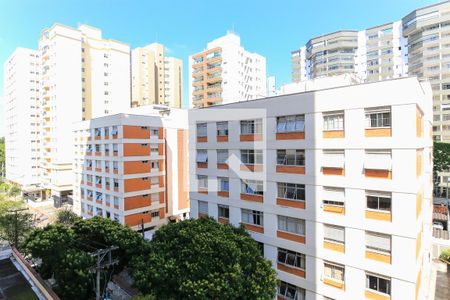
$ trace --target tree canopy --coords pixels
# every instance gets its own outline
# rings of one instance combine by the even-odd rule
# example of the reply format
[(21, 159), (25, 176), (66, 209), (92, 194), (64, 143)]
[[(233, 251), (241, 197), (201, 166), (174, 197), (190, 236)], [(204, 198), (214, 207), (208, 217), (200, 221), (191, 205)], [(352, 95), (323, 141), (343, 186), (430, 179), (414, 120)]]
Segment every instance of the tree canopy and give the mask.
[(237, 228), (230, 225), (222, 225), (210, 218), (203, 218), (196, 220), (188, 220), (176, 223), (171, 223), (160, 228), (154, 235), (148, 252), (141, 256), (135, 257), (132, 261), (132, 275), (138, 288), (145, 294), (152, 294), (158, 299), (271, 299), (275, 297), (277, 281), (275, 272), (271, 267), (271, 263), (264, 259), (257, 244), (243, 228)]

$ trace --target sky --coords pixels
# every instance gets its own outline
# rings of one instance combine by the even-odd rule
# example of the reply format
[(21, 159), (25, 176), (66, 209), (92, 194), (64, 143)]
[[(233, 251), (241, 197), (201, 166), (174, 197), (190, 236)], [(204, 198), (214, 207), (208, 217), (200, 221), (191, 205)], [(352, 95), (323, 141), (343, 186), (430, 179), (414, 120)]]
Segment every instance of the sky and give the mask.
[[(206, 43), (225, 34), (228, 30), (234, 30), (241, 38), (241, 44), (246, 50), (259, 53), (267, 58), (267, 75), (276, 75), (277, 86), (291, 81), (290, 53), (306, 43), (312, 37), (342, 29), (353, 29), (358, 30), (398, 20), (415, 9), (439, 2), (426, 0), (324, 0), (320, 1), (302, 0), (225, 0), (218, 1), (188, 0), (149, 0), (145, 1), (126, 0), (0, 0), (0, 61), (2, 65), (16, 47), (37, 48), (40, 32), (54, 23), (60, 23), (74, 27), (80, 24), (87, 24), (101, 29), (104, 37), (127, 43), (133, 48), (147, 45), (153, 42), (158, 42), (166, 45), (166, 55), (183, 59), (184, 67), (184, 93), (183, 106), (188, 107), (188, 56), (206, 48)], [(0, 104), (0, 136), (3, 136), (3, 100)], [(0, 101), (3, 94), (3, 72), (0, 72)]]

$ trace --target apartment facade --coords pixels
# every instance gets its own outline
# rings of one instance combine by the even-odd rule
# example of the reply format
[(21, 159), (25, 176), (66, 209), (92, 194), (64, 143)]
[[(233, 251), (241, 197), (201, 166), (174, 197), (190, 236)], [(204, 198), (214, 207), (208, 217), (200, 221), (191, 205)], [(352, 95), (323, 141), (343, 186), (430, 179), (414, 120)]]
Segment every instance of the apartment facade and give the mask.
[[(449, 51), (450, 47), (449, 39), (450, 35), (450, 1), (445, 1), (415, 10), (400, 20), (359, 31), (340, 31), (311, 39), (306, 45), (291, 53), (292, 75), (292, 81), (296, 82), (324, 76), (349, 72), (357, 74), (361, 79), (369, 82), (374, 81), (413, 75), (431, 82), (433, 91), (433, 124), (434, 140), (443, 141), (450, 141), (450, 100), (449, 96), (450, 85), (448, 85), (450, 57)], [(342, 36), (346, 34), (352, 37), (339, 40), (335, 35)]]
[(40, 72), (40, 95), (42, 116), (41, 171), (43, 187), (51, 190), (51, 195), (57, 203), (65, 200), (72, 192), (72, 123), (124, 111), (130, 107), (130, 50), (128, 45), (111, 40), (102, 39), (101, 30), (85, 25), (80, 25), (77, 29), (63, 25), (56, 24), (49, 28), (43, 30), (39, 42)]
[(220, 222), (238, 226), (242, 224), (262, 247), (265, 256), (276, 270), (280, 281), (278, 299), (424, 299), (428, 285), (428, 275), (430, 271), (430, 255), (432, 192), (432, 126), (431, 89), (428, 83), (419, 82), (416, 78), (403, 78), (320, 90), (192, 110), (189, 117), (191, 151), (190, 179), (191, 217), (209, 216)]
[(99, 216), (113, 219), (136, 230), (152, 229), (168, 222), (169, 219), (183, 219), (189, 217), (188, 172), (188, 163), (185, 155), (188, 149), (187, 120), (187, 111), (175, 109), (145, 107), (145, 110), (132, 110), (135, 114), (119, 114), (97, 118), (75, 124), (74, 131), (74, 163), (73, 168), (75, 172), (74, 185), (74, 211), (85, 218)]
[(134, 49), (131, 54), (132, 68), (132, 106), (135, 107), (145, 105), (166, 105), (170, 107), (181, 107), (182, 97), (182, 60), (172, 57), (165, 56), (164, 45), (157, 43), (153, 43), (144, 47)]
[(39, 107), (40, 107), (39, 94), (39, 54), (36, 50), (21, 48), (17, 48), (6, 61), (4, 64), (4, 99), (5, 133), (5, 156), (6, 180), (20, 185), (22, 189), (27, 190), (34, 189), (40, 184), (40, 144), (41, 140), (40, 135), (40, 123), (41, 121)]
[(246, 51), (240, 44), (240, 37), (234, 33), (229, 32), (224, 36), (219, 38), (208, 43), (206, 49), (189, 57), (189, 85), (190, 107), (205, 107), (214, 105), (255, 99), (265, 97), (267, 92), (266, 87), (266, 58), (258, 54)]

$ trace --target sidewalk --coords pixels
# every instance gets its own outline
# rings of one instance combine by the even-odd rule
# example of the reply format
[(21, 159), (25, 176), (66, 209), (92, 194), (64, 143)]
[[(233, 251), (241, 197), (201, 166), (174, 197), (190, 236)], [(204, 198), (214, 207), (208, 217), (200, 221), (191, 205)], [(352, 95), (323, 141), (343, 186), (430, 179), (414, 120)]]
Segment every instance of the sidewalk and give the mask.
[(450, 273), (447, 273), (447, 268), (445, 264), (438, 260), (434, 260), (433, 262), (431, 278), (430, 283), (430, 293), (428, 299), (431, 300), (446, 300), (450, 299)]

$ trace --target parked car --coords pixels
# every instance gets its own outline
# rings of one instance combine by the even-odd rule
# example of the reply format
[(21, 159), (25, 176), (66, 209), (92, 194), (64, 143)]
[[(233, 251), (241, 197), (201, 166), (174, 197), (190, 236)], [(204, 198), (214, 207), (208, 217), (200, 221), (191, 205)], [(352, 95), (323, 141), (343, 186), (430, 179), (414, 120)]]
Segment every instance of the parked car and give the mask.
[(433, 228), (439, 229), (443, 230), (444, 228), (442, 223), (438, 222), (433, 222)]

